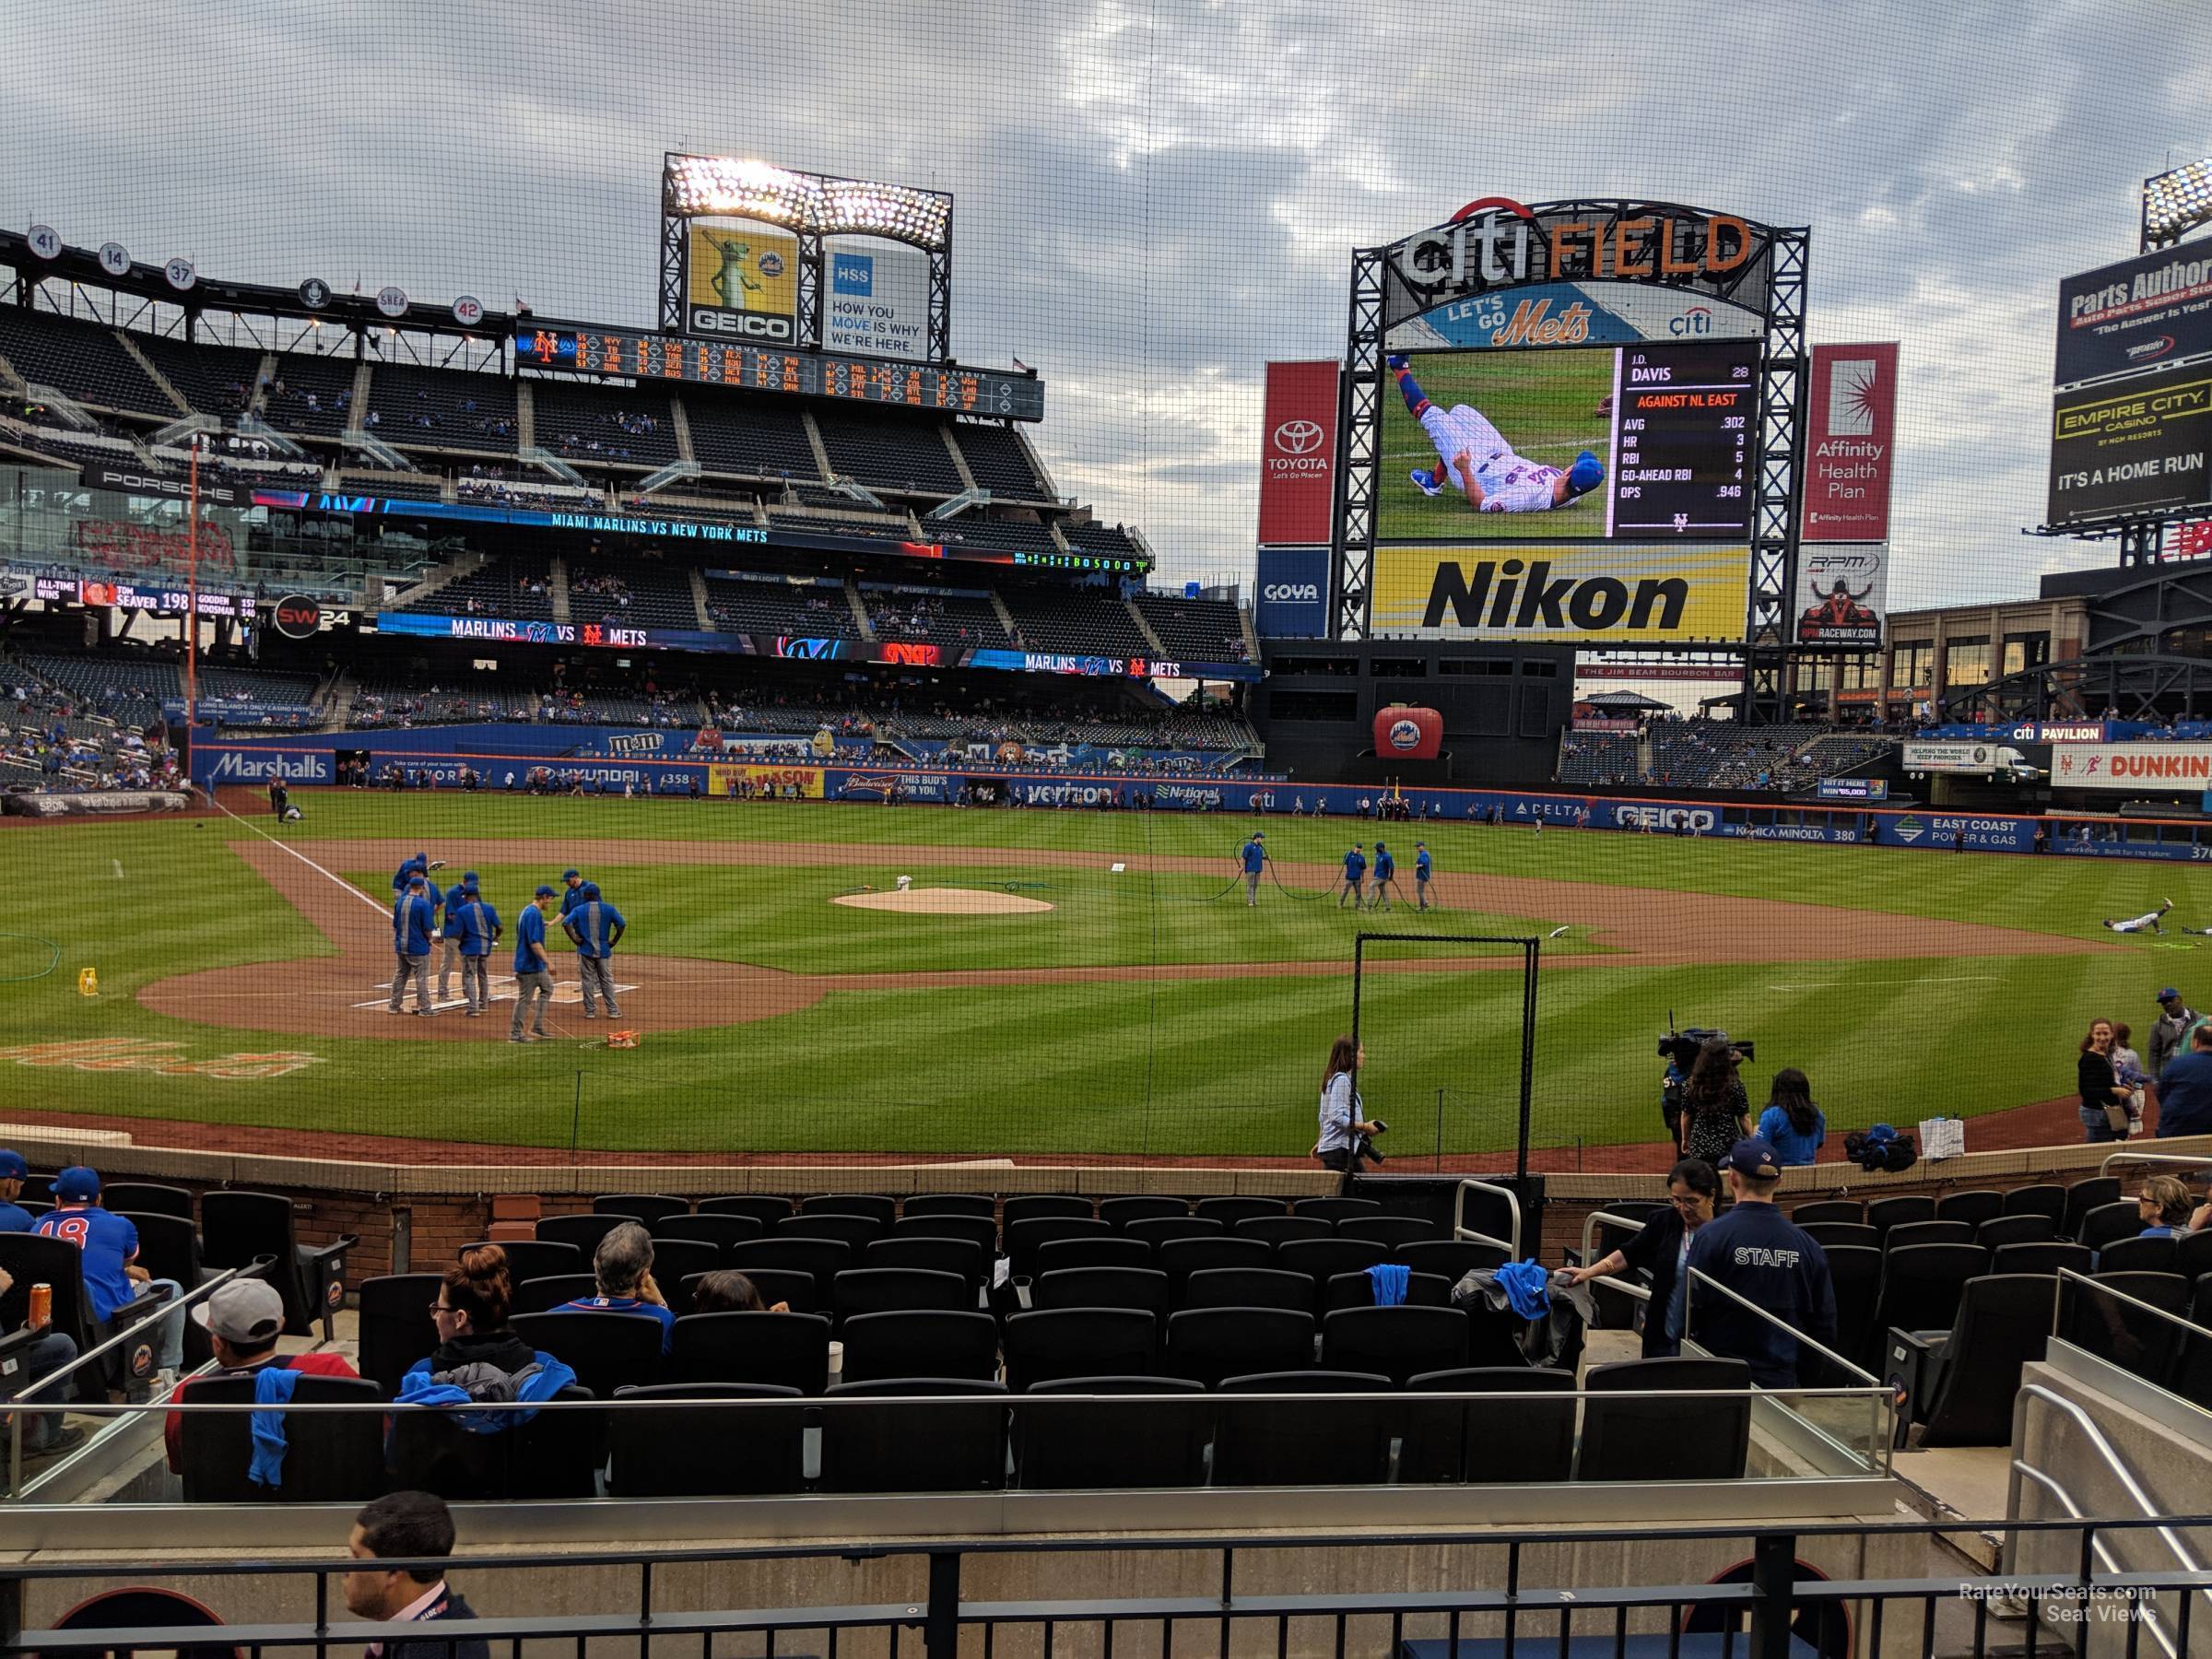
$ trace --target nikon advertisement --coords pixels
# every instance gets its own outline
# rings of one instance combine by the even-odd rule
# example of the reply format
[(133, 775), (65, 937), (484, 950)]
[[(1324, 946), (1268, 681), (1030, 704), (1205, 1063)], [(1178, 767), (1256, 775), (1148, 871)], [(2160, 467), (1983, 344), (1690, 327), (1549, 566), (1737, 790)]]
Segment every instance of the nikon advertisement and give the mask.
[(1376, 547), (1372, 559), (1372, 628), (1378, 632), (1414, 638), (1589, 644), (1740, 640), (1744, 633), (1750, 564), (1748, 547), (1687, 547), (1677, 543), (1578, 545)]

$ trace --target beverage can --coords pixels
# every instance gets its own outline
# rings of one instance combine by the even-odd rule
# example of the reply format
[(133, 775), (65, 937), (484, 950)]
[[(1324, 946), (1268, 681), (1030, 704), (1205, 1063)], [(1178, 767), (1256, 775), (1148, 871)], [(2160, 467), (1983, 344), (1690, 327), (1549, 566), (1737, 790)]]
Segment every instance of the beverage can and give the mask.
[(53, 1292), (51, 1283), (37, 1283), (32, 1286), (29, 1292), (29, 1324), (34, 1330), (44, 1328), (51, 1324)]

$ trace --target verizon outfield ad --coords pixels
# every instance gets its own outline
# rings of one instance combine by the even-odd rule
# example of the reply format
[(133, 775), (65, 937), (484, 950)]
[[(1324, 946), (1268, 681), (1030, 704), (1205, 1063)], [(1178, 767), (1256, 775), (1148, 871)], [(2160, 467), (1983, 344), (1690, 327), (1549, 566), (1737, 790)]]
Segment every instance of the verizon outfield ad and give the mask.
[(1899, 346), (1889, 342), (1850, 345), (1819, 345), (1812, 347), (1808, 434), (1803, 498), (1801, 542), (1883, 543), (1888, 539)]
[(1257, 542), (1261, 545), (1326, 545), (1331, 539), (1337, 450), (1337, 362), (1325, 360), (1267, 363), (1263, 419), (1263, 465)]

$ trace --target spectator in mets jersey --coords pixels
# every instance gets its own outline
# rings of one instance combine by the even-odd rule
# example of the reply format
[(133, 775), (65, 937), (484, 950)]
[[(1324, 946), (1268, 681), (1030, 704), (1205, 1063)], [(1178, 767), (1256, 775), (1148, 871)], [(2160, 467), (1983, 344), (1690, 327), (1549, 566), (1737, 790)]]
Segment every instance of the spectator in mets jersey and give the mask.
[(427, 877), (419, 872), (410, 875), (406, 889), (394, 902), (393, 913), (395, 961), (387, 1012), (401, 1014), (409, 977), (413, 977), (417, 994), (417, 1016), (430, 1017), (429, 971), (434, 903), (428, 896)]
[(447, 896), (447, 936), (450, 942), (458, 936), (464, 1001), (467, 1003), (467, 1018), (480, 1017), (488, 1000), (488, 962), (502, 929), (496, 909), (481, 898), (474, 872), (465, 874), (461, 887)]
[(626, 921), (617, 909), (602, 900), (595, 883), (585, 882), (577, 889), (582, 896), (582, 901), (566, 915), (561, 925), (576, 947), (584, 1018), (595, 1018), (594, 994), (604, 1000), (608, 1018), (619, 1018), (610, 964), (611, 951), (626, 930)]
[[(545, 946), (545, 915), (556, 895), (554, 888), (540, 884), (531, 904), (524, 908), (518, 920), (516, 945), (512, 966), (517, 996), (508, 1041), (523, 1044), (548, 1035), (544, 1029), (545, 1009), (551, 1000), (553, 982), (550, 959)], [(536, 1000), (534, 1020), (530, 1016), (534, 994)], [(534, 1028), (526, 1034), (525, 1024)]]

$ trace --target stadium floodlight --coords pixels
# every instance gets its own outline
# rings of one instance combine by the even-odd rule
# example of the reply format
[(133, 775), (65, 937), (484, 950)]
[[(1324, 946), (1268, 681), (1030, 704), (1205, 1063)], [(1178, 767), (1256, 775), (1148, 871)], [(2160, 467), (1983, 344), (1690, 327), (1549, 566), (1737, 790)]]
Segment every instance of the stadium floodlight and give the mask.
[(2146, 247), (2177, 241), (2191, 229), (2212, 219), (2212, 157), (2147, 178), (2143, 184), (2142, 234)]
[(752, 159), (671, 155), (665, 166), (666, 209), (679, 217), (726, 217), (750, 218), (820, 234), (868, 234), (906, 241), (933, 250), (946, 246), (953, 198), (947, 194), (885, 183), (806, 174)]

